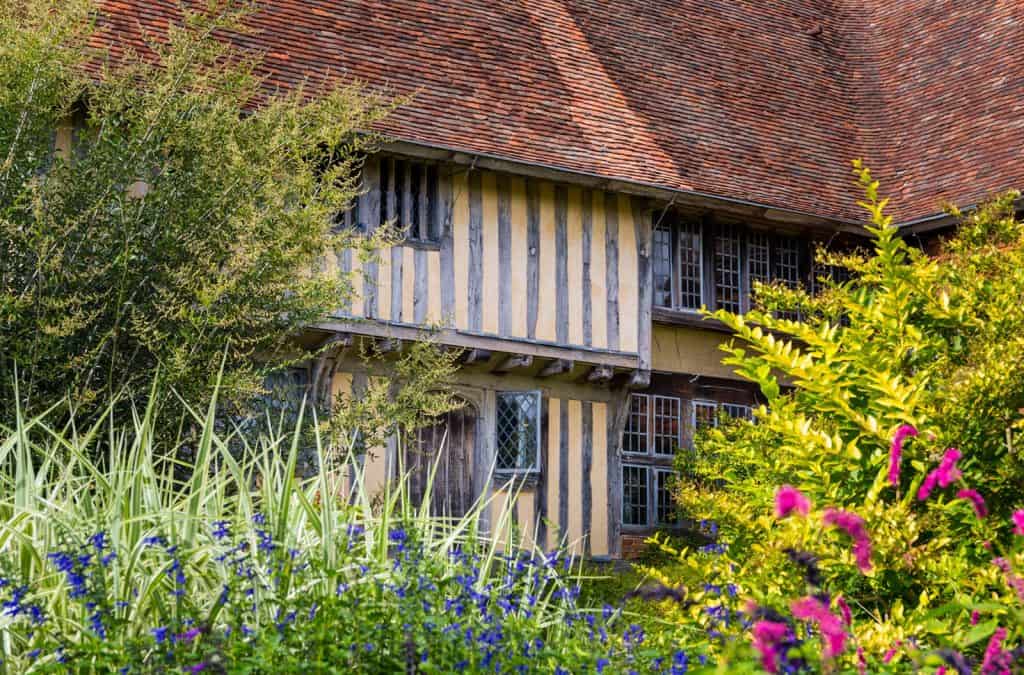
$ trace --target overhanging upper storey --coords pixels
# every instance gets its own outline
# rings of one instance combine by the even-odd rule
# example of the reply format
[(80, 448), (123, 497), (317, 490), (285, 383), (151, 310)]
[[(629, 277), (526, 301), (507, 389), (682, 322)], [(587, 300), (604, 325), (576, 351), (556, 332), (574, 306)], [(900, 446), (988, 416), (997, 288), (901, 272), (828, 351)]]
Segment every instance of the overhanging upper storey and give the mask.
[(429, 160), (384, 154), (367, 159), (362, 173), (364, 192), (342, 224), (367, 233), (389, 222), (399, 228), (406, 239), (365, 258), (350, 250), (341, 250), (327, 262), (341, 273), (354, 272), (354, 297), (320, 328), (408, 340), (431, 335), (439, 342), (463, 348), (513, 354), (547, 360), (560, 360), (627, 371), (647, 370), (651, 324), (649, 259), (650, 215), (643, 200), (626, 195)]

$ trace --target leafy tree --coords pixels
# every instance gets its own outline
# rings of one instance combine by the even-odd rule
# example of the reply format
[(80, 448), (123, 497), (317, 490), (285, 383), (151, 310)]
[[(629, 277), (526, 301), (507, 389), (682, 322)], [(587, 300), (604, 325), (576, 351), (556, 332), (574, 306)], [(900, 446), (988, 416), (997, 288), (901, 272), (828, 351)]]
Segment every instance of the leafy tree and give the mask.
[(301, 356), (290, 337), (340, 304), (352, 288), (346, 276), (324, 272), (320, 264), (341, 247), (371, 248), (377, 244), (334, 229), (333, 221), (357, 196), (359, 160), (377, 139), (361, 132), (388, 112), (390, 104), (351, 85), (329, 84), (311, 91), (301, 84), (287, 91), (275, 90), (260, 74), (260, 54), (235, 47), (228, 37), (246, 32), (244, 3), (218, 0), (184, 12), (183, 21), (135, 52), (126, 46), (117, 56), (95, 48), (94, 5), (87, 0), (0, 0), (0, 402), (11, 402), (17, 368), (21, 399), (40, 409), (66, 397), (83, 409), (127, 392), (129, 401), (149, 389), (156, 372), (187, 401), (206, 396), (223, 365), (222, 395), (245, 401), (260, 388), (263, 364)]

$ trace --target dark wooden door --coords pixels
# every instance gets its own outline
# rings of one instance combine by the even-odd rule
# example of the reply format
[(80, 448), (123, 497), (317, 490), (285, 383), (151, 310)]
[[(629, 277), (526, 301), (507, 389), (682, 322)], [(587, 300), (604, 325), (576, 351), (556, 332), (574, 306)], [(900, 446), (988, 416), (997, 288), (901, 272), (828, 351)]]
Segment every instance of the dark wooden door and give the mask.
[(407, 447), (405, 458), (405, 469), (409, 474), (409, 491), (414, 504), (418, 506), (424, 501), (431, 470), (435, 471), (430, 495), (431, 515), (458, 518), (467, 513), (476, 497), (473, 487), (472, 469), (477, 439), (477, 415), (474, 407), (467, 403), (460, 408), (441, 416), (435, 424), (419, 429)]

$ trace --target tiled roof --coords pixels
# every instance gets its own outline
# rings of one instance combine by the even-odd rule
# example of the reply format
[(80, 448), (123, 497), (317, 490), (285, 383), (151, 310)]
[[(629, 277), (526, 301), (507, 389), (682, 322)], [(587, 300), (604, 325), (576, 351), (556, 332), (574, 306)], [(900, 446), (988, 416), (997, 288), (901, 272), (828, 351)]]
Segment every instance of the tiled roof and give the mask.
[[(862, 156), (882, 180), (900, 222), (937, 214), (943, 199), (969, 205), (992, 191), (1024, 186), (1024, 162), (1020, 161), (1024, 122), (1024, 29), (1019, 0), (545, 0), (260, 0), (261, 10), (247, 20), (260, 31), (237, 41), (266, 52), (265, 66), (271, 85), (289, 86), (304, 78), (350, 77), (397, 94), (414, 94), (382, 127), (396, 139), (686, 191), (694, 191), (832, 218), (860, 219), (848, 168), (850, 159)], [(100, 40), (112, 48), (128, 41), (139, 46), (141, 32), (160, 32), (177, 13), (172, 0), (105, 0)]]

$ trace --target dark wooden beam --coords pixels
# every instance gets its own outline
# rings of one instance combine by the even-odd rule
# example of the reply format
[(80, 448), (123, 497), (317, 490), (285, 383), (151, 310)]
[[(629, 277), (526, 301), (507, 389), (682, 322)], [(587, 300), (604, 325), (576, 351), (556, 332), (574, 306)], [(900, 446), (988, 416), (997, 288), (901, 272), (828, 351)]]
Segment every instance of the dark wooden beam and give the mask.
[(612, 367), (605, 365), (599, 365), (592, 369), (587, 376), (587, 381), (596, 384), (606, 384), (612, 380), (614, 376), (614, 370)]
[(563, 374), (571, 371), (574, 366), (574, 362), (572, 360), (562, 359), (556, 359), (545, 366), (538, 374), (538, 376), (543, 378)]
[(533, 356), (529, 355), (513, 354), (502, 360), (492, 371), (497, 374), (504, 373), (517, 369), (526, 368), (532, 365), (533, 361)]

